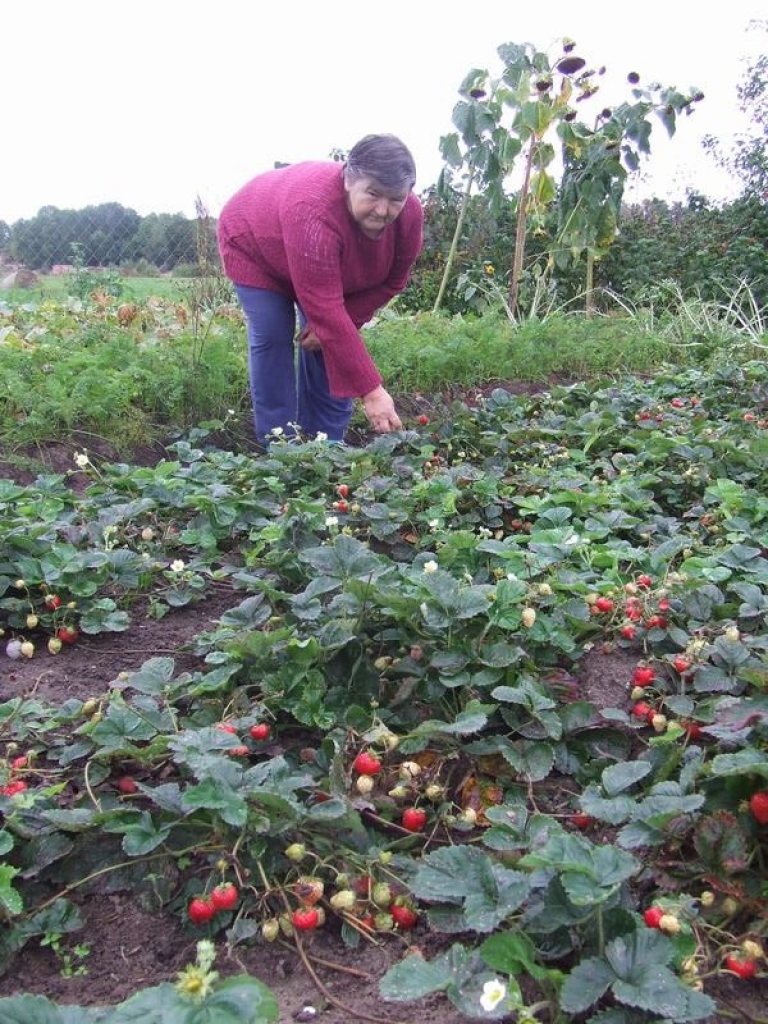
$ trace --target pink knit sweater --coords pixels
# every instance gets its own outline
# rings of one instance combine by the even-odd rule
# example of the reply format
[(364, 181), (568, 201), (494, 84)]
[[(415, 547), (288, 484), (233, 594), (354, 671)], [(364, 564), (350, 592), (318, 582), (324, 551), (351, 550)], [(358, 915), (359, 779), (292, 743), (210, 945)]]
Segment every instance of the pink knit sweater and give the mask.
[(355, 397), (365, 395), (383, 382), (360, 334), (360, 327), (404, 288), (422, 245), (423, 213), (419, 200), (412, 192), (397, 219), (375, 240), (366, 237), (348, 212), (341, 164), (328, 162), (306, 162), (262, 173), (243, 186), (225, 205), (218, 220), (218, 239), (225, 272), (235, 284), (272, 290), (297, 301), (322, 346), (332, 396)]

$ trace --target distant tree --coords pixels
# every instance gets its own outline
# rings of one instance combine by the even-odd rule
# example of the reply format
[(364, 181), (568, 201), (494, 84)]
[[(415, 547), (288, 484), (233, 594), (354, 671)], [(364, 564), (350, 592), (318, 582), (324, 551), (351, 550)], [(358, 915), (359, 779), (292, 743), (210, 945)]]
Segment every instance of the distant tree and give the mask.
[(12, 227), (9, 249), (13, 258), (29, 267), (41, 269), (57, 264), (72, 263), (73, 245), (79, 245), (84, 265), (91, 266), (119, 265), (124, 260), (141, 221), (139, 214), (116, 203), (109, 203), (77, 210), (61, 210), (52, 206), (41, 207), (36, 217), (16, 222)]
[(196, 259), (196, 223), (178, 214), (150, 214), (142, 219), (132, 246), (132, 255), (134, 260), (144, 260), (160, 268), (171, 269), (181, 263), (194, 263)]
[[(736, 87), (740, 107), (750, 120), (750, 130), (727, 142), (708, 136), (704, 139), (704, 146), (715, 158), (721, 166), (740, 179), (744, 196), (753, 196), (765, 200), (768, 196), (768, 55), (764, 53), (749, 64), (743, 79)], [(749, 29), (768, 32), (768, 21), (752, 21)]]

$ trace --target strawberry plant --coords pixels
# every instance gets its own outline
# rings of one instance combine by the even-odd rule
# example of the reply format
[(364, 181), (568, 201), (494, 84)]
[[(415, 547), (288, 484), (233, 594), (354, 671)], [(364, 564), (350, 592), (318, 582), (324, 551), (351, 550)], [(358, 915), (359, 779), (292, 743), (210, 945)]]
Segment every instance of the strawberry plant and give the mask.
[[(1, 904), (7, 925), (0, 940), (4, 965), (39, 936), (80, 931), (77, 903), (105, 881), (177, 916), (187, 934), (219, 937), (242, 949), (307, 930), (318, 944), (334, 928), (348, 945), (427, 931), (441, 951), (430, 961), (408, 957), (383, 984), (387, 999), (443, 992), (467, 1013), (487, 1005), (522, 1013), (524, 987), (556, 1014), (701, 1020), (713, 1012), (709, 988), (730, 955), (742, 959), (741, 940), (764, 932), (765, 754), (766, 473), (761, 444), (742, 444), (741, 403), (768, 392), (768, 372), (759, 364), (707, 377), (699, 370), (609, 387), (583, 385), (519, 399), (499, 390), (474, 406), (431, 417), (434, 428), (378, 437), (361, 447), (273, 444), (267, 458), (216, 449), (203, 437), (177, 442), (169, 460), (147, 469), (103, 464), (78, 495), (49, 482), (0, 488), (8, 539), (2, 553), (0, 606), (7, 674), (80, 658), (101, 633), (140, 634), (140, 605), (172, 624), (173, 609), (225, 590), (232, 602), (189, 643), (183, 667), (167, 651), (150, 651), (98, 693), (53, 700), (8, 684), (0, 708)], [(49, 656), (47, 642), (63, 629), (77, 631), (77, 642)], [(669, 394), (709, 394), (700, 404), (670, 407)], [(608, 697), (600, 691), (603, 666), (620, 666)]]

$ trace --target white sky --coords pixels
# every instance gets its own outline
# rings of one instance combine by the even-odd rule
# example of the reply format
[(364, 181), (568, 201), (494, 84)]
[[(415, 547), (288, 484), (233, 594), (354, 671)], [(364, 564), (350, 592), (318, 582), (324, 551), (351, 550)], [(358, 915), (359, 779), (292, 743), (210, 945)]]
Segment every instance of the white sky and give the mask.
[(0, 11), (0, 219), (8, 223), (34, 216), (42, 205), (71, 209), (113, 201), (138, 211), (194, 214), (197, 195), (215, 217), (230, 194), (249, 178), (279, 161), (328, 158), (333, 147), (347, 148), (368, 132), (394, 132), (413, 150), (419, 174), (417, 192), (435, 183), (441, 168), (439, 137), (452, 130), (451, 116), (460, 83), (475, 66), (499, 75), (498, 45), (529, 42), (556, 57), (563, 36), (570, 36), (589, 65), (607, 67), (595, 109), (630, 97), (625, 74), (636, 70), (644, 83), (655, 81), (684, 90), (695, 85), (706, 94), (691, 117), (682, 119), (671, 142), (660, 122), (654, 129), (643, 182), (629, 186), (625, 198), (683, 199), (690, 187), (716, 200), (733, 197), (732, 184), (700, 145), (707, 133), (727, 142), (744, 123), (738, 111), (736, 86), (767, 40), (765, 30), (748, 28), (751, 20), (766, 18), (765, 0), (736, 0), (708, 6), (662, 0), (529, 3), (518, 0), (483, 0), (469, 4), (442, 0), (386, 0), (371, 6), (358, 0), (218, 0), (198, 6), (185, 0), (133, 0), (125, 5), (95, 0), (24, 0), (2, 4)]

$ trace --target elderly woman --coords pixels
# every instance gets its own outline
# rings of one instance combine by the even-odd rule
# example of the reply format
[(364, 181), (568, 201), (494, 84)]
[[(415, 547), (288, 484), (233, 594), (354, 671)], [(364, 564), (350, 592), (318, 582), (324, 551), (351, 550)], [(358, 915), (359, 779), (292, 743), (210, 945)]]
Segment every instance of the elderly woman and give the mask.
[[(423, 210), (413, 191), (416, 175), (412, 154), (397, 137), (386, 135), (367, 135), (350, 150), (346, 162), (303, 162), (262, 173), (243, 186), (224, 206), (218, 222), (219, 245), (225, 272), (234, 284), (247, 321), (250, 386), (257, 439), (264, 442), (276, 434), (326, 435), (329, 440), (343, 441), (356, 398), (360, 398), (370, 426), (378, 433), (401, 429), (402, 423), (361, 336), (360, 328), (406, 286), (413, 265), (422, 247)], [(297, 312), (301, 328), (297, 359), (294, 349)]]

